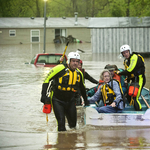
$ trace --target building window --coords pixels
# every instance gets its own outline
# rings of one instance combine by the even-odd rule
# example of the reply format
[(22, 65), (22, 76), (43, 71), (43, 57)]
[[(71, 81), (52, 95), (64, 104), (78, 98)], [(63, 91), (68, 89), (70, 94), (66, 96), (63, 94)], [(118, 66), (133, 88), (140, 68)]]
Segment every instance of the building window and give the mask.
[(16, 30), (9, 30), (9, 36), (11, 37), (15, 37), (16, 35)]
[(31, 30), (31, 42), (40, 42), (40, 30)]
[(66, 37), (66, 29), (55, 29), (55, 38), (61, 36)]
[(66, 34), (66, 29), (55, 29), (55, 36), (54, 43), (65, 43), (67, 41)]

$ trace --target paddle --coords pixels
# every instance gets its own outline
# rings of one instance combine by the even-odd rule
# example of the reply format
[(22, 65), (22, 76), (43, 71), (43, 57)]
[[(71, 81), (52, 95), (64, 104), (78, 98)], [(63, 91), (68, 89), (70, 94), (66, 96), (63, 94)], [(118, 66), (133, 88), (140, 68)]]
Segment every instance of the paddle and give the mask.
[(150, 107), (148, 103), (142, 94), (141, 96), (143, 100), (147, 106), (149, 109)]
[(80, 49), (77, 50), (83, 53), (84, 53), (86, 52)]
[(143, 100), (147, 106), (148, 108), (142, 118), (145, 119), (150, 119), (150, 107), (148, 103), (142, 94), (141, 96)]
[[(69, 40), (66, 44), (66, 46), (62, 57), (63, 59), (66, 52), (69, 42)], [(62, 63), (62, 61), (59, 62)]]

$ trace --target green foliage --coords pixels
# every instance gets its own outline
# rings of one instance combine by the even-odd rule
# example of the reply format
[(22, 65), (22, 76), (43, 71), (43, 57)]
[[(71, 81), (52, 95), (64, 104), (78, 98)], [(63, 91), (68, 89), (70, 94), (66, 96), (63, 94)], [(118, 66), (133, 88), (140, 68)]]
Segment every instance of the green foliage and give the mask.
[[(128, 16), (130, 17), (134, 16), (139, 17), (150, 16), (150, 0), (47, 0), (46, 4), (47, 8), (46, 10), (47, 14), (47, 16), (54, 17), (64, 17), (62, 16), (69, 17), (74, 17), (74, 12), (78, 12), (78, 17), (87, 17), (85, 16), (92, 17), (124, 17)], [(44, 0), (0, 0), (0, 17), (43, 17), (44, 15)]]
[(41, 3), (41, 0), (31, 0), (33, 1), (29, 0), (0, 0), (0, 3), (3, 5), (0, 5), (0, 16), (3, 17), (33, 17), (31, 16), (39, 17), (43, 16), (43, 3)]
[(150, 0), (132, 0), (130, 9), (131, 11), (131, 16), (140, 16), (138, 17), (150, 16)]
[(9, 17), (10, 15), (9, 9), (10, 5), (9, 4), (11, 0), (6, 0), (8, 1), (4, 0), (0, 0), (0, 16), (3, 17)]
[[(126, 12), (125, 2), (121, 0), (114, 0), (113, 4), (112, 2), (110, 7), (111, 9), (111, 16), (114, 17), (122, 17), (126, 16)], [(122, 8), (124, 8), (125, 6), (125, 9)]]

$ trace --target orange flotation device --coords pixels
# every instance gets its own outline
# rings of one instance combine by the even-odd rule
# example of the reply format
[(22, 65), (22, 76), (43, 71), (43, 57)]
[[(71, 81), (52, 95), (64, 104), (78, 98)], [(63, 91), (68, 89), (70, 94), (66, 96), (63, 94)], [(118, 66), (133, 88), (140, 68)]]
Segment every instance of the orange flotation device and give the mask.
[(51, 104), (45, 104), (43, 107), (43, 113), (44, 113), (48, 114), (51, 113)]
[(131, 84), (129, 87), (128, 94), (130, 96), (136, 97), (139, 89), (139, 84), (136, 82), (132, 83)]

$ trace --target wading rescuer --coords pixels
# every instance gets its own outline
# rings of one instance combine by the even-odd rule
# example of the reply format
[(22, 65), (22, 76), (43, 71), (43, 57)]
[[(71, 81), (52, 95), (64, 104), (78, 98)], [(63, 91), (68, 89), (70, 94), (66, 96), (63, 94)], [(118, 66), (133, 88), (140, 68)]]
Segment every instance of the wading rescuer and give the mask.
[[(71, 128), (75, 128), (76, 127), (77, 119), (77, 114), (76, 107), (75, 102), (76, 104), (76, 98), (75, 98), (77, 93), (80, 92), (84, 100), (85, 107), (87, 105), (88, 105), (87, 97), (86, 96), (86, 92), (84, 84), (84, 79), (83, 75), (79, 69), (77, 68), (80, 60), (80, 55), (76, 52), (70, 52), (68, 55), (68, 63), (64, 65), (65, 64), (60, 64), (51, 69), (44, 81), (43, 85), (42, 86), (42, 91), (41, 102), (45, 104), (46, 102), (51, 100), (52, 107), (58, 124), (58, 131), (66, 131), (65, 124), (65, 115), (67, 119), (69, 127)], [(50, 98), (47, 97), (47, 91), (49, 84), (50, 80), (51, 82), (51, 91)]]
[[(122, 75), (126, 75), (127, 77), (127, 82), (129, 83), (131, 81), (131, 83), (134, 87), (134, 83), (138, 83), (139, 90), (138, 91), (137, 95), (133, 97), (128, 95), (127, 99), (129, 100), (130, 104), (133, 104), (136, 111), (138, 111), (142, 110), (142, 108), (141, 104), (138, 99), (141, 93), (142, 89), (144, 86), (146, 82), (145, 71), (145, 65), (144, 60), (142, 56), (135, 52), (132, 53), (131, 49), (129, 45), (123, 45), (122, 47), (121, 45), (120, 51), (123, 56), (125, 58), (124, 62), (125, 70), (121, 72), (117, 72), (117, 74)], [(129, 95), (129, 90), (128, 93)], [(129, 88), (130, 90), (130, 87)]]

